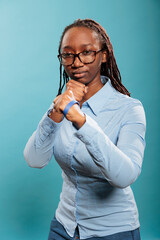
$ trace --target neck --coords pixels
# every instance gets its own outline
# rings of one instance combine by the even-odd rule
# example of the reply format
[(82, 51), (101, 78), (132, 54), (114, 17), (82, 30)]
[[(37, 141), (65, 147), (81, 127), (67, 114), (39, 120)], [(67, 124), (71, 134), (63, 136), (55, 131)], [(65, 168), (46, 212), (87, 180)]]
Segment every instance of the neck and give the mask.
[(103, 83), (101, 81), (100, 75), (99, 78), (94, 80), (87, 84), (88, 90), (86, 94), (84, 96), (81, 102), (80, 103), (81, 105), (91, 97), (103, 87)]

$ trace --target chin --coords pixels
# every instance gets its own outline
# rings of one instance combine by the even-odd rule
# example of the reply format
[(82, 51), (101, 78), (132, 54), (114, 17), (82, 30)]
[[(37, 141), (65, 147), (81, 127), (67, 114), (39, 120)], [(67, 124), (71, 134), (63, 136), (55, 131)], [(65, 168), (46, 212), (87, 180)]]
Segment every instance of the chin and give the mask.
[(74, 80), (78, 82), (82, 83), (86, 85), (90, 83), (90, 81), (83, 78), (75, 78), (72, 80)]
[(90, 81), (89, 76), (86, 76), (86, 73), (85, 76), (73, 76), (75, 75), (70, 76), (70, 78), (76, 81), (85, 83), (89, 83)]

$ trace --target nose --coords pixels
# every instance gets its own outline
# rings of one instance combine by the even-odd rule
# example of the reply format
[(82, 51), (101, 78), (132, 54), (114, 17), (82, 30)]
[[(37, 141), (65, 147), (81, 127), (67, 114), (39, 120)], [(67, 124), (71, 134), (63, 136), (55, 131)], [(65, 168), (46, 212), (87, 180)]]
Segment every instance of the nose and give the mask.
[(75, 56), (74, 63), (73, 61), (72, 67), (78, 67), (76, 68), (83, 66), (84, 64), (80, 61), (79, 56)]

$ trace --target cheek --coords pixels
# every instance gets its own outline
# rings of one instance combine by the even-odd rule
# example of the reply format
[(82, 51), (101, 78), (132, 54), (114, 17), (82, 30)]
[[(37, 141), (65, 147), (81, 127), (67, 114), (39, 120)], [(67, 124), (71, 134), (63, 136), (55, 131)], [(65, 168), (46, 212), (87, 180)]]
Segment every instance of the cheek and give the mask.
[(91, 75), (92, 73), (96, 73), (100, 71), (101, 69), (101, 63), (102, 65), (101, 61), (96, 61), (90, 68)]
[[(89, 76), (92, 76), (98, 73), (99, 71), (100, 73), (102, 63), (102, 59), (101, 58), (97, 58), (95, 62), (91, 64), (87, 64), (87, 65), (83, 67), (86, 68), (88, 71)], [(67, 67), (65, 65), (64, 69), (68, 76), (68, 77), (72, 77), (72, 73), (71, 75), (72, 70), (71, 66)]]
[(68, 76), (70, 76), (70, 74), (71, 70), (70, 70), (66, 67), (64, 67), (64, 69)]

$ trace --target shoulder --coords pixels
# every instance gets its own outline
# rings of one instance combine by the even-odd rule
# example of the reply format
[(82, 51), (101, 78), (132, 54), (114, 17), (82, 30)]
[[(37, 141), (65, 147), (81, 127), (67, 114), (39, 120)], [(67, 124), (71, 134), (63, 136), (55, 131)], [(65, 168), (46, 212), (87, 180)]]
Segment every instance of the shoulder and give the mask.
[(130, 121), (141, 122), (145, 124), (146, 124), (145, 112), (144, 109), (143, 105), (140, 100), (136, 99), (137, 98), (130, 97), (119, 92), (113, 87), (112, 86), (110, 82), (111, 93), (112, 92), (108, 100), (104, 102), (106, 103), (105, 104), (104, 108), (108, 109), (106, 110), (114, 111), (114, 110), (120, 114), (121, 115), (121, 119), (123, 119), (123, 123), (125, 121)]
[(123, 94), (116, 91), (115, 95), (117, 96), (117, 101), (118, 99), (119, 103), (123, 109), (124, 114), (123, 117), (123, 121), (128, 122), (142, 123), (142, 124), (146, 125), (146, 120), (145, 113), (143, 105), (141, 101), (135, 98), (131, 97), (128, 96)]

